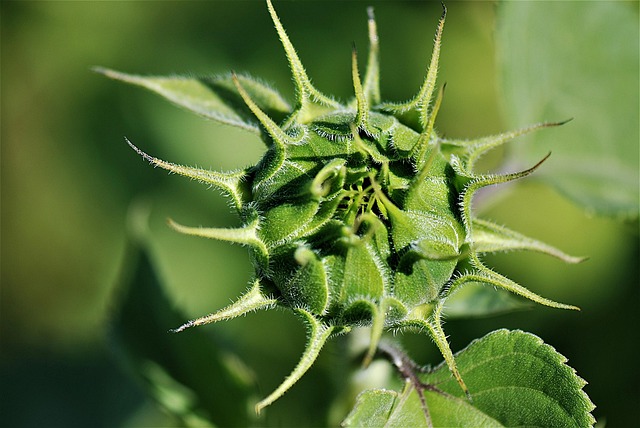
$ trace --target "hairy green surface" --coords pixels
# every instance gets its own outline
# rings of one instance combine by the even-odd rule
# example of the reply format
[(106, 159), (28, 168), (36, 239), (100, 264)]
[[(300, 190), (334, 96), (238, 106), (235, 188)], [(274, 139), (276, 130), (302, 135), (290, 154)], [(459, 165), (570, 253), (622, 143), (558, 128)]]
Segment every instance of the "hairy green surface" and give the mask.
[(545, 299), (483, 265), (481, 254), (512, 250), (528, 250), (546, 253), (571, 263), (581, 260), (502, 226), (474, 217), (471, 200), (479, 189), (528, 176), (545, 160), (524, 171), (498, 175), (478, 174), (473, 169), (481, 155), (525, 133), (558, 124), (545, 123), (493, 136), (464, 141), (441, 138), (435, 131), (435, 122), (444, 89), (436, 92), (436, 80), (446, 9), (438, 25), (432, 57), (424, 81), (415, 97), (404, 103), (386, 103), (380, 99), (378, 67), (378, 39), (373, 12), (369, 9), (369, 54), (365, 76), (361, 79), (355, 48), (351, 70), (355, 97), (346, 104), (321, 93), (313, 86), (270, 1), (266, 1), (288, 59), (297, 95), (291, 106), (274, 90), (249, 76), (229, 75), (213, 77), (141, 77), (100, 68), (104, 75), (149, 89), (199, 115), (259, 134), (267, 147), (264, 157), (254, 166), (233, 172), (216, 172), (173, 164), (151, 156), (129, 143), (140, 155), (154, 165), (210, 185), (228, 196), (243, 224), (238, 229), (191, 227), (169, 222), (179, 232), (244, 245), (249, 249), (256, 272), (249, 291), (234, 303), (218, 312), (186, 323), (174, 331), (236, 317), (258, 309), (285, 307), (298, 315), (308, 328), (308, 344), (298, 365), (276, 390), (255, 405), (258, 412), (284, 394), (311, 366), (328, 338), (357, 326), (371, 326), (371, 338), (364, 364), (372, 359), (384, 330), (418, 329), (426, 332), (439, 348), (461, 394), (474, 396), (459, 370), (442, 327), (443, 308), (451, 295), (470, 284), (501, 288), (546, 306), (568, 309), (578, 308)]

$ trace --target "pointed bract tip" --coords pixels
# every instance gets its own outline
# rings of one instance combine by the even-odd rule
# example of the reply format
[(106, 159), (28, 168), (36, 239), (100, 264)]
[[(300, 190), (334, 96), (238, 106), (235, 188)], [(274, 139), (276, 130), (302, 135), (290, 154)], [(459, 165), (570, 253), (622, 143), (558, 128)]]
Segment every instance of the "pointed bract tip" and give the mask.
[(429, 117), (429, 109), (431, 100), (435, 86), (439, 65), (439, 60), (445, 21), (446, 9), (443, 4), (443, 13), (439, 21), (436, 33), (432, 52), (425, 79), (418, 93), (414, 99), (408, 103), (404, 104), (401, 108), (407, 108), (414, 109), (419, 113), (421, 125), (426, 128)]
[(135, 145), (126, 137), (124, 137), (125, 140), (128, 145), (139, 155), (144, 159), (153, 164), (157, 164), (157, 159), (143, 151)]
[(561, 126), (574, 120), (574, 118), (572, 117), (561, 121), (553, 122), (549, 122), (544, 124), (544, 126), (549, 127)]
[(571, 264), (577, 264), (582, 263), (590, 259), (590, 257), (586, 256), (573, 256), (566, 254), (562, 253), (562, 258), (558, 255), (557, 257), (561, 259), (563, 262)]
[(293, 370), (275, 390), (265, 398), (255, 405), (256, 414), (260, 414), (261, 410), (271, 404), (279, 398), (291, 388), (308, 370), (316, 360), (323, 346), (332, 333), (337, 328), (334, 326), (329, 326), (324, 324), (310, 313), (301, 309), (295, 310), (300, 314), (307, 325), (308, 329), (307, 343), (301, 359)]
[(296, 95), (299, 106), (296, 113), (298, 113), (310, 105), (315, 104), (327, 107), (340, 107), (339, 103), (317, 90), (312, 84), (296, 51), (283, 26), (270, 0), (267, 0), (268, 10), (286, 54), (293, 77), (297, 95)]
[(94, 66), (90, 67), (90, 69), (91, 71), (96, 73), (106, 75), (108, 72), (110, 70), (106, 68), (101, 66)]
[(124, 73), (119, 71), (99, 66), (91, 67), (91, 71), (95, 72), (104, 76), (111, 79), (118, 80), (124, 82), (141, 86), (145, 86), (141, 81), (141, 77), (136, 75)]
[(447, 8), (445, 3), (441, 1), (441, 6), (443, 10), (441, 17), (441, 19), (444, 19), (446, 16), (447, 12)]
[(218, 311), (202, 317), (188, 321), (176, 329), (168, 330), (173, 333), (177, 333), (189, 328), (197, 326), (201, 326), (220, 321), (233, 319), (259, 309), (269, 309), (273, 307), (277, 304), (277, 300), (273, 298), (265, 296), (262, 292), (260, 283), (257, 279), (251, 288), (237, 300), (226, 307)]
[(110, 78), (123, 80), (123, 78), (124, 74), (109, 68), (104, 67), (100, 66), (94, 66), (90, 68), (91, 71), (105, 76)]
[(138, 76), (121, 72), (116, 70), (105, 67), (99, 66), (94, 66), (90, 68), (91, 71), (102, 75), (108, 78), (125, 82), (130, 83), (137, 83)]
[(380, 104), (379, 65), (379, 40), (373, 7), (367, 8), (368, 20), (369, 54), (367, 62), (367, 68), (364, 77), (364, 91), (367, 99), (370, 104)]
[(494, 177), (502, 180), (487, 181), (486, 185), (497, 184), (501, 182), (506, 182), (526, 177), (530, 175), (534, 172), (551, 156), (551, 152), (550, 152), (541, 159), (541, 160), (531, 167), (525, 170), (518, 172)]
[(557, 309), (561, 309), (577, 311), (581, 311), (581, 308), (577, 306), (561, 303), (560, 303), (546, 299), (544, 299), (551, 303), (539, 302), (537, 302), (549, 307), (551, 307)]
[(193, 321), (192, 320), (185, 323), (179, 327), (174, 329), (170, 329), (169, 332), (172, 333), (178, 333), (183, 331), (195, 325)]
[(534, 171), (538, 168), (551, 156), (551, 152), (548, 152), (546, 156), (544, 156), (541, 160), (528, 170), (526, 171), (528, 172), (532, 172)]
[(585, 262), (589, 260), (590, 260), (590, 256), (572, 256), (568, 263), (578, 264), (579, 263)]
[(172, 218), (167, 218), (166, 221), (167, 225), (173, 229), (179, 232), (183, 232), (181, 231), (186, 227), (182, 225), (181, 225), (173, 220)]

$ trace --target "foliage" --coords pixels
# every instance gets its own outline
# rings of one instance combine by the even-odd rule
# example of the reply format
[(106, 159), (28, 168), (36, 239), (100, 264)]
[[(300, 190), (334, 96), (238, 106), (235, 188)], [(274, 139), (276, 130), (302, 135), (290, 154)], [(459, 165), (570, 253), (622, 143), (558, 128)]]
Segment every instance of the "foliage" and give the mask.
[[(456, 356), (462, 374), (474, 392), (473, 401), (469, 402), (458, 390), (443, 366), (407, 377), (402, 391), (372, 390), (361, 393), (354, 409), (345, 421), (345, 426), (393, 427), (430, 425), (435, 426), (574, 426), (578, 427), (592, 425), (594, 421), (590, 414), (593, 406), (585, 393), (575, 393), (584, 386), (585, 382), (576, 376), (574, 371), (564, 364), (567, 360), (536, 336), (520, 331), (497, 330), (473, 342)], [(400, 370), (404, 373), (411, 369), (395, 349), (386, 347)]]
[[(559, 136), (535, 135), (513, 149), (507, 162), (517, 164), (535, 159), (543, 148), (552, 147), (555, 162), (539, 174), (541, 178), (590, 212), (637, 221), (640, 190), (640, 179), (636, 162), (639, 156), (637, 115), (639, 99), (637, 18), (624, 3), (597, 2), (588, 7), (561, 2), (552, 2), (541, 5), (531, 1), (521, 5), (506, 1), (499, 10), (497, 38), (501, 51), (501, 80), (506, 109), (510, 121), (517, 123), (536, 117), (571, 117), (575, 120), (559, 131)], [(567, 23), (572, 21), (574, 14), (590, 31), (579, 36)], [(611, 79), (611, 85), (602, 85), (602, 79)], [(551, 138), (558, 139), (562, 143), (552, 143)], [(615, 71), (615, 78), (607, 78)], [(564, 58), (557, 62), (551, 58)]]

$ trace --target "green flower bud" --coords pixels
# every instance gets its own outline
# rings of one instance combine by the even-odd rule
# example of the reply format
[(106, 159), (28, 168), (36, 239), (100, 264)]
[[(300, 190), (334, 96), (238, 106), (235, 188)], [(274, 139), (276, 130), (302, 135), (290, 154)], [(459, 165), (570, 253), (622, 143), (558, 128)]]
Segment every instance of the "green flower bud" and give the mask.
[[(398, 104), (381, 102), (379, 93), (378, 40), (373, 13), (369, 10), (370, 49), (366, 75), (361, 81), (355, 50), (352, 59), (353, 101), (343, 104), (319, 92), (311, 83), (271, 3), (266, 3), (289, 61), (297, 96), (292, 108), (276, 92), (247, 77), (234, 75), (208, 80), (138, 77), (103, 69), (108, 76), (148, 88), (185, 107), (216, 120), (259, 133), (268, 149), (259, 164), (241, 171), (221, 173), (170, 164), (133, 148), (152, 164), (211, 185), (229, 195), (244, 225), (237, 229), (193, 228), (170, 223), (179, 232), (242, 244), (249, 248), (256, 269), (252, 288), (230, 307), (180, 326), (176, 331), (242, 315), (259, 308), (286, 307), (299, 315), (309, 328), (308, 342), (300, 363), (278, 388), (256, 406), (257, 412), (277, 399), (309, 369), (328, 338), (356, 326), (371, 326), (371, 342), (365, 362), (371, 359), (384, 330), (422, 329), (431, 336), (463, 391), (469, 392), (458, 370), (441, 324), (443, 305), (455, 290), (469, 283), (481, 283), (505, 289), (543, 305), (568, 309), (578, 308), (544, 299), (483, 265), (479, 254), (516, 249), (541, 251), (570, 262), (580, 261), (547, 245), (472, 215), (472, 197), (481, 188), (526, 177), (542, 163), (522, 172), (503, 175), (475, 174), (473, 165), (485, 152), (525, 133), (558, 124), (546, 123), (515, 131), (469, 141), (450, 140), (438, 136), (433, 128), (444, 91), (434, 96), (439, 57), (446, 12), (445, 8), (437, 28), (433, 52), (423, 85), (412, 100)], [(213, 108), (194, 95), (203, 91), (206, 83), (210, 95), (218, 107)], [(224, 96), (236, 102), (226, 103)]]

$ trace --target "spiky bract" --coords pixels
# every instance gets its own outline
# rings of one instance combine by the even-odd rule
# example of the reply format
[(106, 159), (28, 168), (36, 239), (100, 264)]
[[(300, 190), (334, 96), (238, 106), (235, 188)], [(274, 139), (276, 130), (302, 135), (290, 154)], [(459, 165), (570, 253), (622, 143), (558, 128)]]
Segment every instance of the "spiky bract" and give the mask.
[[(446, 10), (438, 23), (433, 52), (423, 85), (413, 99), (404, 103), (383, 103), (380, 99), (378, 68), (378, 39), (372, 9), (368, 10), (370, 48), (366, 75), (360, 79), (355, 49), (352, 56), (352, 76), (355, 98), (345, 105), (319, 92), (312, 84), (269, 0), (267, 5), (290, 64), (297, 95), (294, 107), (289, 107), (276, 92), (247, 77), (231, 76), (207, 80), (209, 87), (225, 88), (247, 106), (236, 111), (204, 111), (160, 78), (145, 78), (104, 70), (107, 75), (152, 89), (177, 103), (219, 121), (251, 130), (258, 130), (268, 149), (258, 165), (232, 173), (218, 173), (171, 164), (137, 151), (154, 165), (211, 184), (230, 196), (244, 225), (238, 229), (193, 228), (171, 223), (179, 232), (243, 244), (250, 248), (255, 267), (255, 279), (250, 290), (236, 302), (223, 310), (180, 326), (177, 330), (239, 316), (255, 309), (281, 306), (294, 310), (308, 326), (308, 345), (298, 366), (279, 388), (255, 406), (258, 411), (276, 400), (308, 370), (328, 337), (360, 325), (371, 326), (371, 344), (365, 361), (371, 360), (384, 329), (418, 328), (427, 332), (441, 351), (454, 377), (468, 395), (442, 327), (442, 307), (454, 290), (468, 283), (482, 283), (505, 289), (544, 305), (569, 309), (577, 308), (545, 299), (488, 268), (479, 259), (481, 253), (520, 249), (545, 252), (570, 262), (579, 261), (551, 247), (490, 222), (475, 218), (470, 207), (474, 193), (482, 187), (511, 181), (529, 175), (539, 164), (526, 171), (504, 175), (484, 175), (473, 172), (476, 161), (487, 151), (525, 133), (555, 124), (542, 124), (499, 135), (467, 141), (442, 139), (433, 129), (443, 90), (434, 97), (439, 56)], [(180, 85), (194, 84), (186, 79)]]

